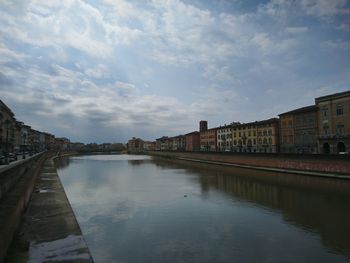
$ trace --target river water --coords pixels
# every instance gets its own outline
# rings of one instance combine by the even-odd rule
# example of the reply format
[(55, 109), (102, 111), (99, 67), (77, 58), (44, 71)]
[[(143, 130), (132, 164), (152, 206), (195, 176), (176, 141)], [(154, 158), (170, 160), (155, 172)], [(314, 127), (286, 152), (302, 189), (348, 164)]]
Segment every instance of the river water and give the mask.
[(65, 158), (58, 162), (58, 172), (95, 262), (146, 262), (332, 262), (350, 262), (350, 182), (346, 181), (232, 168), (181, 161), (174, 161), (138, 155), (90, 155)]

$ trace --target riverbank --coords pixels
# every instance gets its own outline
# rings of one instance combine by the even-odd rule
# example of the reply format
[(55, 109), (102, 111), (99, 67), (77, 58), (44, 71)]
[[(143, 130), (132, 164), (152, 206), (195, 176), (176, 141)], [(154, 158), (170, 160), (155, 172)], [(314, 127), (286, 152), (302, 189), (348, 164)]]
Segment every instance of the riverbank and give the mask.
[(161, 152), (156, 151), (147, 153), (151, 155), (168, 158), (173, 158), (182, 160), (234, 167), (241, 168), (252, 169), (276, 172), (290, 173), (303, 175), (325, 177), (343, 179), (350, 179), (350, 161), (348, 157), (342, 157), (336, 158), (336, 156), (321, 156), (323, 157), (302, 155), (302, 159), (300, 156), (287, 155), (247, 154), (227, 154), (213, 153), (191, 152)]
[[(61, 183), (54, 165), (52, 154), (46, 154), (35, 165), (35, 171), (29, 172), (18, 182), (10, 192), (1, 202), (3, 206), (8, 206), (8, 210), (16, 210), (17, 207), (7, 201), (10, 199), (23, 199), (21, 192), (26, 191), (29, 203), (24, 201), (22, 211), (26, 208), (26, 213), (17, 212), (0, 227), (3, 229), (9, 229), (13, 230), (1, 234), (1, 242), (3, 246), (3, 252), (7, 252), (5, 262), (46, 262), (46, 260), (64, 262), (93, 262), (91, 255), (82, 235), (81, 231)], [(16, 233), (12, 240), (13, 232), (17, 229)], [(13, 196), (16, 192), (20, 192), (17, 196)], [(11, 242), (10, 248), (5, 250)], [(21, 221), (19, 227), (18, 226), (18, 221)], [(7, 210), (0, 210), (3, 213)], [(15, 225), (13, 221), (17, 222)]]

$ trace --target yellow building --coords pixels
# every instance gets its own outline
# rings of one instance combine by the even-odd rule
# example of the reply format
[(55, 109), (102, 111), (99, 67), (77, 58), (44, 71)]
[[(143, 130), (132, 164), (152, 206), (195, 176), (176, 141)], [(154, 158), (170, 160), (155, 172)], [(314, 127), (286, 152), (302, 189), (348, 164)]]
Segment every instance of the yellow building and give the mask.
[(279, 120), (276, 118), (272, 118), (267, 120), (257, 122), (257, 132), (258, 148), (258, 152), (269, 153), (275, 153), (279, 152)]
[(319, 133), (318, 141), (319, 153), (337, 153), (350, 152), (350, 91), (345, 91), (347, 92), (343, 92), (321, 97), (314, 99), (318, 110), (318, 135)]
[(237, 124), (233, 125), (232, 131), (233, 151), (236, 152), (256, 152), (258, 151), (257, 144), (257, 123), (259, 122), (253, 122), (249, 123)]

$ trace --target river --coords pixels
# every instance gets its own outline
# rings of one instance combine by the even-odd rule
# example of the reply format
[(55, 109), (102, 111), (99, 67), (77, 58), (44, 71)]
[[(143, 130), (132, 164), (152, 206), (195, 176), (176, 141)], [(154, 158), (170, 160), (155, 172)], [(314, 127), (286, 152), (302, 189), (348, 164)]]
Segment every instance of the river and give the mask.
[(350, 181), (338, 180), (224, 167), (163, 159), (140, 155), (89, 155), (64, 158), (57, 162), (58, 172), (61, 180), (95, 262), (131, 263), (136, 262), (264, 262), (350, 262)]

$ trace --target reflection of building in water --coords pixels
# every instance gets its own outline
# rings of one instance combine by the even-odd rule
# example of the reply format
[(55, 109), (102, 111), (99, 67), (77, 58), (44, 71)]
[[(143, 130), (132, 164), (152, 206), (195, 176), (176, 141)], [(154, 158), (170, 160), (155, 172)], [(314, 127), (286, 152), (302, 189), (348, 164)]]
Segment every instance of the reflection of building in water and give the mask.
[[(346, 195), (337, 195), (335, 192), (313, 191), (313, 189), (307, 189), (284, 186), (259, 181), (255, 179), (248, 179), (241, 176), (233, 176), (225, 174), (218, 174), (217, 185), (212, 186), (232, 195), (236, 198), (242, 199), (271, 209), (280, 211), (284, 220), (300, 227), (319, 232), (323, 243), (334, 250), (350, 250), (350, 213), (348, 204), (350, 196), (350, 192)], [(343, 234), (348, 232), (348, 236)]]
[(58, 158), (55, 158), (54, 160), (56, 168), (60, 169), (61, 168), (67, 167), (70, 163), (70, 158), (68, 157), (62, 157)]
[(205, 197), (211, 191), (221, 191), (230, 195), (235, 199), (246, 201), (266, 208), (282, 215), (283, 219), (287, 222), (310, 231), (319, 233), (323, 244), (334, 251), (350, 251), (350, 212), (349, 208), (350, 198), (350, 183), (345, 181), (277, 173), (266, 172), (262, 172), (254, 170), (230, 168), (182, 161), (160, 161), (157, 159), (153, 162), (161, 167), (175, 169), (186, 168), (188, 174), (195, 175), (199, 175), (196, 177), (190, 176), (189, 179), (198, 182)]
[(145, 162), (145, 160), (128, 160), (128, 164), (135, 165), (133, 166), (144, 164)]

